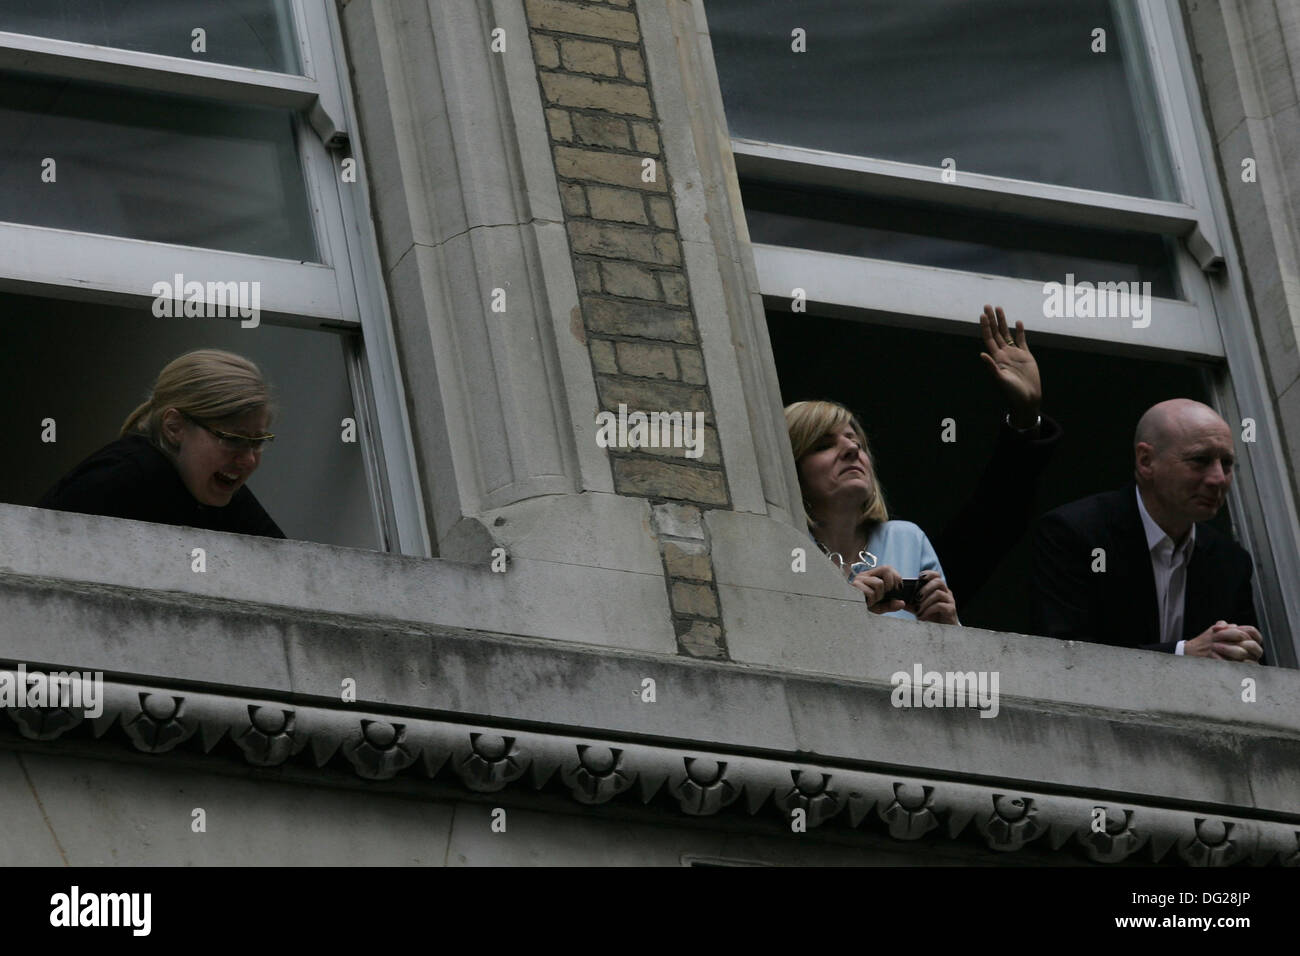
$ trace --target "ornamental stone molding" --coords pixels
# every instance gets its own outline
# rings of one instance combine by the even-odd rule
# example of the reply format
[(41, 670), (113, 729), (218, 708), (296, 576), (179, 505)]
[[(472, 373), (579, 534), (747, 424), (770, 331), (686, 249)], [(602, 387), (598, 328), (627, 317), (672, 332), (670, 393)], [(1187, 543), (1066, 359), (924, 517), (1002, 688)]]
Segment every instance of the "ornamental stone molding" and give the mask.
[(873, 828), (901, 841), (978, 835), (990, 849), (1012, 853), (1034, 842), (1056, 851), (1076, 849), (1096, 863), (1169, 862), (1195, 866), (1300, 865), (1300, 820), (1265, 820), (1057, 793), (1041, 793), (1006, 782), (972, 783), (842, 767), (826, 763), (715, 752), (686, 745), (668, 746), (383, 713), (368, 709), (243, 699), (225, 695), (104, 681), (101, 713), (92, 717), (73, 707), (10, 707), (5, 713), (24, 739), (53, 743), (85, 723), (96, 741), (125, 737), (138, 751), (164, 757), (194, 739), (187, 752), (210, 755), (227, 736), (253, 767), (276, 767), (305, 752), (316, 770), (341, 757), (361, 779), (380, 782), (405, 774), (488, 794), (510, 789), (526, 793), (559, 783), (577, 803), (590, 806), (669, 799), (683, 815), (712, 816), (730, 807), (791, 822), (793, 829), (824, 827)]

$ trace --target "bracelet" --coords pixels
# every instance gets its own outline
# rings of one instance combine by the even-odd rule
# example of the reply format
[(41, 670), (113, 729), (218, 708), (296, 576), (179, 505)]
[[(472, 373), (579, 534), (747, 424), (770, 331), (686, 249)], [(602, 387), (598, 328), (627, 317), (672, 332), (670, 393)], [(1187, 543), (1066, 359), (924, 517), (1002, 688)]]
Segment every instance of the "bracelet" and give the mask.
[(1034, 424), (1028, 428), (1021, 429), (1011, 425), (1009, 412), (1005, 417), (1004, 421), (1006, 425), (1021, 434), (1025, 434), (1037, 430), (1041, 427), (1042, 419), (1041, 413), (1038, 415)]

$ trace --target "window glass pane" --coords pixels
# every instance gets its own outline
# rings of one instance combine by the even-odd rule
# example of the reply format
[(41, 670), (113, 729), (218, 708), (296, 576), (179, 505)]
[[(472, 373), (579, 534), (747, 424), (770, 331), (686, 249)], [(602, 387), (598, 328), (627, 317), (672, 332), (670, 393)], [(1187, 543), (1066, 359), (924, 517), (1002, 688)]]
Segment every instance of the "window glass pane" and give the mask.
[[(0, 30), (4, 31), (287, 73), (298, 73), (300, 69), (288, 0), (0, 0)], [(198, 50), (194, 31), (202, 29), (202, 50)]]
[[(0, 220), (160, 242), (311, 261), (318, 257), (291, 111), (228, 105), (202, 99), (146, 93), (103, 85), (35, 78), (24, 74), (0, 73), (0, 126), (6, 133), (0, 145)], [(48, 180), (46, 159), (54, 159), (53, 182)]]
[[(263, 325), (244, 330), (237, 321), (199, 318), (157, 319), (146, 310), (129, 310), (64, 300), (0, 294), (0, 387), (10, 411), (0, 419), (0, 440), (9, 451), (0, 478), (0, 501), (29, 506), (80, 461), (117, 438), (124, 419), (147, 396), (160, 370), (172, 359), (194, 348), (215, 347), (239, 353), (257, 363), (272, 387), (277, 410), (271, 429), (276, 436), (247, 485), (287, 537), (369, 549), (380, 548), (361, 444), (340, 441), (342, 419), (356, 416), (339, 334)], [(50, 417), (57, 423), (56, 442), (42, 442), (40, 423)]]
[[(955, 160), (957, 170), (1132, 195), (1174, 200), (1169, 161), (1158, 122), (1135, 104), (1149, 101), (1146, 62), (1126, 52), (1130, 45), (1106, 0), (801, 0), (706, 0), (705, 4), (730, 132), (737, 137), (938, 167), (946, 157)], [(792, 52), (794, 29), (806, 31), (806, 53)], [(1105, 30), (1106, 52), (1092, 53), (1094, 30)]]
[(919, 203), (890, 201), (828, 192), (814, 192), (743, 182), (742, 193), (751, 240), (755, 242), (1018, 278), (1061, 281), (1061, 276), (1073, 274), (1079, 282), (1152, 282), (1151, 293), (1160, 298), (1178, 298), (1173, 243), (1161, 236), (1055, 225), (1026, 219), (963, 211)]

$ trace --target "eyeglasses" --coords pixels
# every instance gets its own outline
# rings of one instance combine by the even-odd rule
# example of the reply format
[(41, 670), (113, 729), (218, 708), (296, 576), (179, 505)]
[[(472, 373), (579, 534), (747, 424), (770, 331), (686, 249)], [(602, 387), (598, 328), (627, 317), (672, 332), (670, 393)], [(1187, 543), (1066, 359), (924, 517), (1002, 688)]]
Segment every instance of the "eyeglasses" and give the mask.
[(235, 452), (241, 452), (246, 449), (259, 454), (265, 445), (275, 439), (274, 434), (269, 433), (257, 436), (248, 436), (235, 434), (217, 429), (189, 415), (182, 412), (186, 419), (204, 429), (214, 436), (223, 450)]

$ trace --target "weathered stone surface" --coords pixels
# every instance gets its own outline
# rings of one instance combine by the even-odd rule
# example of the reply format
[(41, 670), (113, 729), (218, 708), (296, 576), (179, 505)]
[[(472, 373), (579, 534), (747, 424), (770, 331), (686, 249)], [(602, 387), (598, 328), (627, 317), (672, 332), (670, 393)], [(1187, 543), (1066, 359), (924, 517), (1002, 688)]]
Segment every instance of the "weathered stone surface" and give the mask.
[(713, 581), (711, 562), (708, 553), (701, 544), (695, 544), (667, 542), (664, 545), (664, 554), (667, 571), (671, 576), (703, 581)]
[(695, 344), (698, 340), (693, 320), (689, 312), (657, 306), (585, 296), (583, 306), (587, 323), (593, 332), (631, 336)]
[(609, 44), (566, 38), (559, 40), (561, 62), (564, 69), (574, 72), (593, 74), (604, 76), (618, 76), (620, 72), (619, 60), (614, 47)]
[(722, 473), (700, 467), (644, 458), (627, 458), (619, 457), (613, 463), (616, 486), (621, 493), (695, 501), (712, 505), (724, 505), (728, 499)]
[(630, 149), (631, 142), (627, 122), (619, 117), (602, 114), (593, 114), (577, 112), (572, 115), (574, 135), (577, 141), (585, 144), (618, 149)]
[(531, 26), (535, 29), (600, 37), (619, 41), (636, 42), (640, 39), (636, 15), (629, 12), (583, 5), (562, 0), (527, 0), (525, 9)]
[(578, 108), (605, 110), (612, 113), (648, 117), (653, 114), (648, 93), (644, 87), (613, 80), (600, 80), (578, 75), (555, 73), (542, 73), (540, 78), (546, 101), (557, 105)]
[(709, 586), (681, 581), (673, 581), (671, 592), (672, 605), (676, 613), (695, 615), (699, 617), (714, 618), (718, 617), (718, 607), (716, 597)]
[(629, 342), (619, 342), (616, 347), (619, 368), (624, 373), (635, 376), (666, 379), (678, 379), (674, 348), (663, 345)]
[(587, 180), (605, 184), (649, 191), (663, 192), (665, 187), (661, 176), (650, 182), (642, 182), (642, 157), (631, 155), (562, 146), (555, 149), (556, 173), (563, 178)]
[(627, 404), (630, 410), (661, 411), (709, 411), (708, 392), (701, 387), (668, 382), (602, 376), (597, 379), (598, 390), (606, 407), (616, 410), (620, 403)]
[(679, 263), (679, 248), (674, 237), (658, 234), (629, 225), (592, 221), (572, 221), (567, 224), (571, 245), (574, 253), (621, 259), (630, 259), (665, 265), (675, 265)]
[(617, 367), (614, 344), (607, 340), (593, 338), (589, 341), (593, 366), (598, 373), (617, 373)]
[[(602, 262), (601, 266), (605, 291), (609, 294), (632, 298), (655, 300), (661, 300), (662, 296), (655, 272), (649, 268), (634, 263), (612, 262)], [(674, 362), (672, 377), (676, 377)]]
[(647, 224), (643, 193), (635, 190), (593, 185), (588, 187), (592, 218), (638, 224)]

